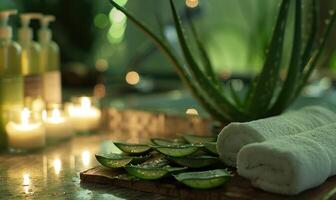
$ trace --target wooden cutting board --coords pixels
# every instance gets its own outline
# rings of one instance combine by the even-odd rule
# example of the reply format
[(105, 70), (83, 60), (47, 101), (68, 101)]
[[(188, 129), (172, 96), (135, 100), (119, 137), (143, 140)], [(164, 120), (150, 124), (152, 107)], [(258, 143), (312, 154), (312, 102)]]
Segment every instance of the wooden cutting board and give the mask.
[[(127, 188), (140, 191), (160, 194), (168, 196), (177, 197), (180, 199), (211, 200), (246, 200), (250, 199), (257, 200), (283, 200), (281, 199), (290, 200), (317, 200), (321, 199), (329, 192), (336, 187), (336, 176), (328, 179), (325, 183), (318, 187), (304, 192), (299, 195), (293, 196), (286, 196), (273, 194), (256, 189), (252, 187), (248, 180), (236, 175), (223, 187), (209, 190), (198, 190), (189, 188), (169, 178), (158, 181), (150, 181), (128, 180), (122, 170), (114, 170), (105, 168), (101, 166), (98, 166), (82, 172), (80, 174), (81, 181), (86, 183), (103, 184), (109, 184), (115, 186)], [(336, 199), (335, 195), (334, 197), (330, 199)]]

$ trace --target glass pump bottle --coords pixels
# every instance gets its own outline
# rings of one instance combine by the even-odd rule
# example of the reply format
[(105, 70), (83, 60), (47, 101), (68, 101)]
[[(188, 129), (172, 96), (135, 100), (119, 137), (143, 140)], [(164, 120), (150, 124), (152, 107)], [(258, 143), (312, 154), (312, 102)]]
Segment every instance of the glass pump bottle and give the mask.
[(42, 73), (40, 69), (39, 63), (40, 49), (40, 45), (33, 41), (33, 34), (32, 30), (29, 26), (32, 19), (39, 19), (43, 16), (38, 13), (25, 13), (20, 15), (21, 21), (21, 27), (19, 30), (18, 41), (22, 48), (21, 59), (22, 71), (24, 79), (24, 98), (25, 104), (27, 104), (32, 110), (37, 111), (41, 111), (44, 109), (43, 92), (43, 84)]
[(61, 87), (60, 59), (59, 48), (57, 44), (52, 40), (52, 33), (48, 26), (49, 26), (49, 23), (55, 20), (54, 16), (46, 15), (40, 18), (41, 27), (38, 33), (40, 46), (41, 46), (40, 57), (40, 67), (43, 73), (43, 98), (47, 104), (60, 104), (62, 100)]
[(12, 28), (8, 24), (9, 16), (17, 13), (17, 10), (8, 10), (0, 12), (0, 95), (1, 99), (0, 106), (1, 112), (0, 119), (1, 117), (0, 144), (0, 148), (2, 149), (6, 148), (6, 135), (3, 127), (8, 121), (8, 114), (10, 110), (22, 109), (23, 105), (23, 80), (21, 72), (21, 62), (20, 58), (21, 52), (21, 46), (12, 40)]

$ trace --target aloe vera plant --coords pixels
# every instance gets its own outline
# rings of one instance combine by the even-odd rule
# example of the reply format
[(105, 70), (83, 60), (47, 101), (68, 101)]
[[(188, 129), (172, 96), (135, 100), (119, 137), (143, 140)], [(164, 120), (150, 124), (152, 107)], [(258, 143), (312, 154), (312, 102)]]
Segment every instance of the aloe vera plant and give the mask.
[[(232, 98), (227, 97), (224, 93), (225, 89), (218, 79), (215, 73), (208, 55), (199, 37), (195, 28), (191, 22), (191, 32), (196, 41), (197, 46), (201, 57), (201, 63), (197, 62), (189, 48), (180, 18), (176, 10), (173, 0), (170, 0), (170, 5), (181, 50), (183, 54), (183, 61), (179, 59), (170, 48), (165, 39), (158, 36), (146, 26), (132, 15), (125, 9), (112, 0), (110, 0), (111, 4), (126, 15), (132, 22), (150, 38), (165, 55), (174, 67), (177, 73), (184, 83), (190, 90), (194, 97), (213, 118), (223, 123), (234, 121), (246, 121), (279, 114), (295, 100), (300, 93), (316, 66), (336, 18), (334, 10), (330, 10), (330, 19), (327, 19), (326, 27), (321, 37), (318, 37), (319, 27), (318, 23), (319, 11), (319, 0), (298, 0), (291, 2), (291, 0), (282, 0), (277, 18), (262, 70), (255, 78), (253, 82), (249, 87), (249, 91), (244, 97), (240, 97), (232, 87), (228, 88)], [(279, 77), (281, 62), (283, 58), (285, 33), (287, 28), (291, 28), (288, 18), (290, 14), (290, 6), (294, 6), (294, 23), (293, 42), (287, 74), (283, 82)], [(304, 19), (303, 14), (310, 17)], [(309, 2), (309, 6), (302, 4)]]

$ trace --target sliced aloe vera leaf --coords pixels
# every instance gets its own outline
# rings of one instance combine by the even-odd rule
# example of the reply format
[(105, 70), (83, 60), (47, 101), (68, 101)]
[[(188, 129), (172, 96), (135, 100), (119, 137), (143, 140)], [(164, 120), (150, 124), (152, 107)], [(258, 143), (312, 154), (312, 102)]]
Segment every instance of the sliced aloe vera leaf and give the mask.
[(141, 154), (148, 153), (151, 149), (151, 147), (147, 145), (143, 144), (136, 144), (124, 143), (114, 142), (115, 145), (122, 151), (129, 154)]
[(181, 166), (182, 166), (190, 168), (201, 168), (210, 166), (215, 164), (219, 162), (219, 160), (217, 157), (209, 156), (191, 156), (187, 157), (169, 157), (168, 159), (177, 164)]
[(185, 172), (174, 175), (175, 179), (180, 182), (190, 187), (198, 189), (208, 189), (220, 186), (224, 184), (229, 180), (232, 175), (226, 170), (222, 169), (218, 169), (214, 170), (205, 171), (197, 172)]
[(200, 146), (192, 145), (180, 145), (178, 146), (154, 146), (155, 150), (167, 156), (174, 157), (183, 157), (194, 154), (196, 152), (199, 150)]
[(188, 143), (193, 144), (202, 144), (208, 142), (216, 142), (217, 138), (216, 136), (207, 136), (191, 135), (184, 135), (183, 137)]
[(218, 152), (216, 146), (216, 142), (209, 142), (202, 144), (204, 145), (204, 149), (209, 153), (210, 153), (214, 155), (218, 155)]
[(125, 166), (128, 164), (139, 164), (144, 162), (150, 158), (152, 156), (149, 154), (141, 156), (130, 156), (122, 154), (119, 154), (111, 153), (109, 154), (96, 154), (95, 156), (98, 162), (104, 166), (106, 167), (113, 168), (120, 168)]
[(157, 138), (153, 138), (149, 141), (155, 145), (164, 146), (172, 146), (184, 144), (186, 143), (182, 140), (178, 139), (171, 139), (173, 140), (167, 139)]
[(148, 160), (152, 155), (150, 154), (145, 154), (147, 155), (133, 156), (132, 157), (132, 161), (129, 163), (134, 164), (140, 164)]
[(146, 167), (163, 167), (169, 164), (169, 162), (166, 158), (160, 157), (155, 157), (152, 159), (150, 159), (145, 162), (141, 164), (141, 166)]
[(99, 155), (101, 154), (96, 154), (95, 156), (98, 162), (104, 166), (110, 168), (118, 168), (123, 167), (130, 163), (131, 162), (133, 158), (129, 156), (125, 155), (117, 154), (110, 153), (112, 154), (105, 154)]
[(129, 165), (131, 166), (126, 166), (125, 168), (129, 174), (136, 177), (140, 179), (147, 180), (156, 180), (162, 178), (166, 176), (170, 173), (181, 171), (187, 169), (184, 167), (174, 167), (166, 166), (162, 167), (144, 166), (135, 166)]

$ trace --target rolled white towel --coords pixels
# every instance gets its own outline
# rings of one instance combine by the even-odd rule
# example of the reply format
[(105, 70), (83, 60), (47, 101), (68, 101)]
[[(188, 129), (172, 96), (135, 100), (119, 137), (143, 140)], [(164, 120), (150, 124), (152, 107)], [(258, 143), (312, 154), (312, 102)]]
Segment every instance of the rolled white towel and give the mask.
[(243, 147), (238, 154), (237, 167), (238, 174), (251, 180), (253, 186), (257, 187), (266, 191), (282, 194), (291, 195), (297, 194), (305, 190), (322, 184), (329, 176), (336, 175), (336, 123), (317, 128), (307, 132), (295, 135), (281, 137), (277, 139), (263, 142), (250, 144)]
[(231, 123), (222, 130), (218, 136), (217, 145), (217, 150), (223, 162), (230, 166), (236, 166), (237, 152), (244, 146), (251, 143), (264, 141), (287, 135), (291, 135), (310, 130), (317, 127), (336, 122), (336, 114), (332, 111), (320, 106), (309, 106), (296, 111), (292, 111), (278, 116), (242, 123), (235, 122)]

